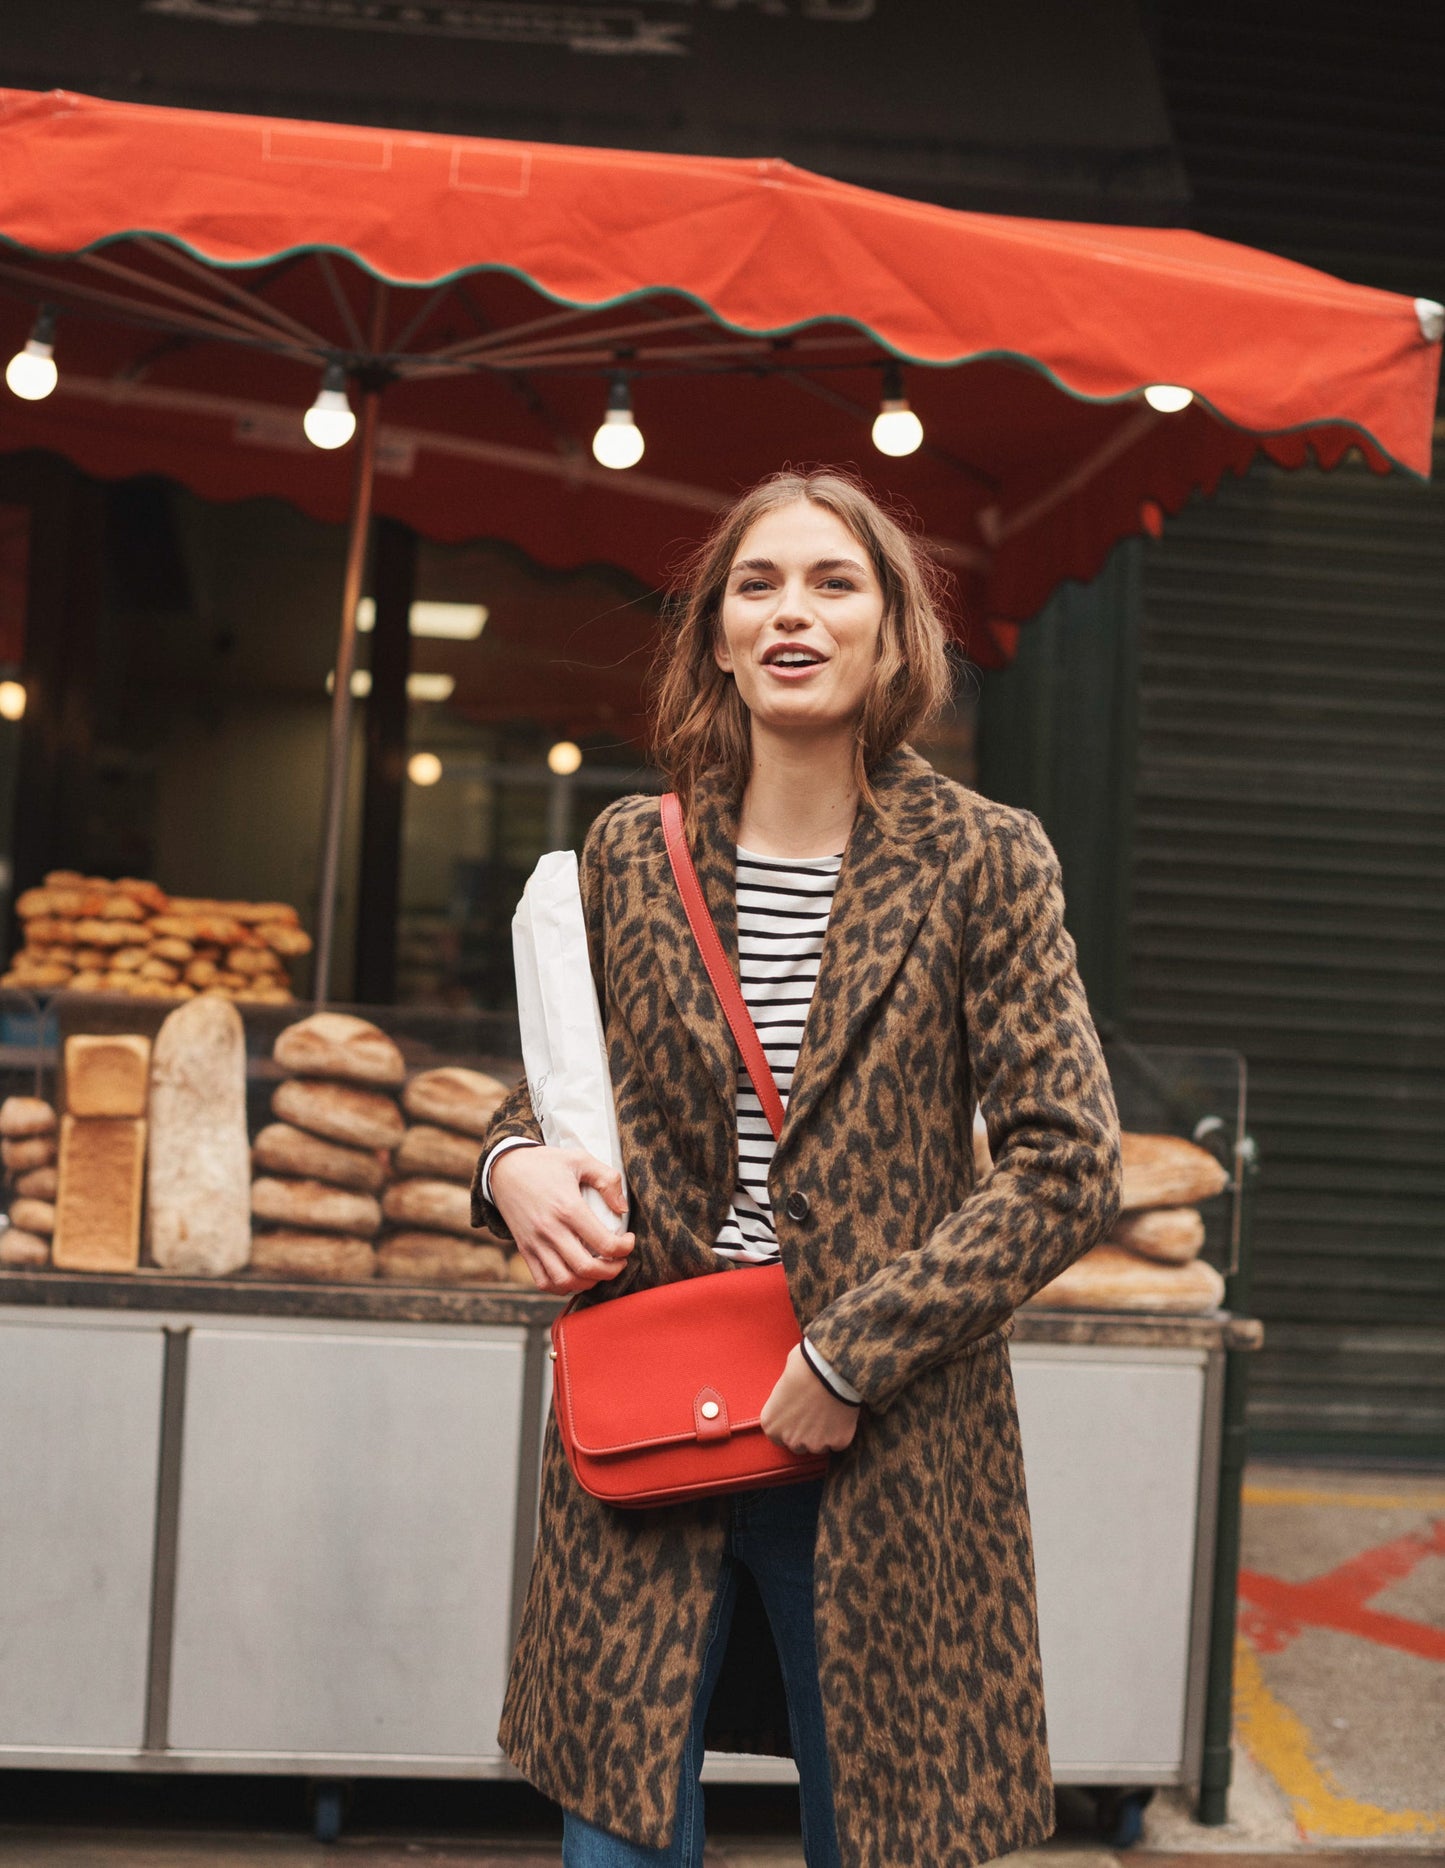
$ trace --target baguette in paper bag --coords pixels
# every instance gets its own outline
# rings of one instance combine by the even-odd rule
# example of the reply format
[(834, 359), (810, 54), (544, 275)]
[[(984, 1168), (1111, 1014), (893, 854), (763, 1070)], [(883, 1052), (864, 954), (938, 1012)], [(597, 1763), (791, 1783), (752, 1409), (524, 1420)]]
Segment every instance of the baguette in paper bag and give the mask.
[[(528, 882), (513, 920), (514, 960), (523, 1057), (533, 1108), (547, 1146), (581, 1148), (622, 1172), (622, 1160), (604, 1035), (593, 979), (575, 852), (561, 851), (542, 855)], [(614, 1212), (595, 1188), (584, 1187), (583, 1199), (614, 1233), (627, 1230), (627, 1215)]]

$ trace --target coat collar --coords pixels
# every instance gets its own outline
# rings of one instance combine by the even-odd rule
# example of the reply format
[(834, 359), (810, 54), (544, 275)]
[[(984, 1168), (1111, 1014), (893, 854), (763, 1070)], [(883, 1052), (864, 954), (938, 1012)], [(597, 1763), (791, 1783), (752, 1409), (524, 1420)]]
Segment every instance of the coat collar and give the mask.
[[(872, 776), (876, 802), (860, 801), (845, 851), (779, 1147), (785, 1148), (842, 1064), (853, 1041), (892, 980), (935, 897), (942, 872), (936, 775), (929, 762), (905, 742), (882, 760)], [(728, 1122), (735, 1122), (738, 1051), (692, 938), (676, 886), (662, 889), (656, 908), (673, 923), (669, 945), (682, 959), (681, 973), (665, 969), (668, 987), (681, 1021), (702, 1054)], [(696, 790), (697, 832), (692, 851), (699, 878), (733, 974), (737, 977), (736, 838), (742, 797), (716, 773), (701, 779)]]

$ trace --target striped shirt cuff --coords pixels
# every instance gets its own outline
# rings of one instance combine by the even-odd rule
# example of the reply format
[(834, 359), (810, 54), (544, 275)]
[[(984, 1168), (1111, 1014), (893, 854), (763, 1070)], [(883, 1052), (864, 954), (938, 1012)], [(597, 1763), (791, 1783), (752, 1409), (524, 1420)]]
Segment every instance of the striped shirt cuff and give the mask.
[(520, 1146), (536, 1146), (541, 1145), (531, 1138), (523, 1136), (512, 1136), (503, 1139), (488, 1152), (482, 1167), (480, 1189), (482, 1197), (492, 1203), (490, 1180), (492, 1167), (501, 1154), (510, 1148)]
[(805, 1336), (801, 1341), (804, 1358), (820, 1381), (835, 1398), (851, 1406), (861, 1406), (863, 1398), (857, 1390), (834, 1370)]

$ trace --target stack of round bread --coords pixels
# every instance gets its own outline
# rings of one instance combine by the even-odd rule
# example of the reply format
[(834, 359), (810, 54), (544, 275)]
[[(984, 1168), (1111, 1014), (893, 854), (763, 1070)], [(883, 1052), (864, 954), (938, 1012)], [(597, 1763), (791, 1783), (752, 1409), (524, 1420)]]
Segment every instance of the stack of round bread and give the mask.
[(401, 1100), (410, 1122), (393, 1155), (396, 1178), (383, 1196), (382, 1208), (391, 1229), (378, 1250), (378, 1268), (384, 1277), (420, 1282), (497, 1282), (509, 1275), (503, 1244), (471, 1226), (469, 1189), (483, 1138), (507, 1089), (487, 1074), (459, 1066), (444, 1066), (416, 1074), (406, 1085)]
[(24, 891), (15, 906), (25, 930), (24, 944), (0, 979), (0, 985), (24, 989), (102, 991), (165, 999), (188, 998), (209, 991), (244, 1002), (285, 1003), (294, 999), (285, 963), (312, 948), (294, 908), (286, 904), (215, 901), (168, 897), (154, 882), (130, 878), (110, 882), (69, 871), (52, 871), (41, 887)]
[(1228, 1183), (1228, 1173), (1216, 1157), (1194, 1143), (1175, 1136), (1122, 1133), (1123, 1196), (1121, 1211), (1107, 1240), (1089, 1250), (1030, 1300), (1052, 1308), (1198, 1312), (1219, 1307), (1225, 1295), (1221, 1273), (1197, 1256), (1205, 1243), (1205, 1225), (1195, 1203), (1218, 1195)]
[(0, 1233), (0, 1265), (23, 1267), (43, 1266), (50, 1262), (57, 1189), (57, 1114), (51, 1105), (39, 1098), (13, 1095), (0, 1104), (0, 1148), (9, 1200), (9, 1223)]
[(383, 1225), (380, 1198), (391, 1176), (390, 1151), (402, 1138), (405, 1125), (394, 1093), (405, 1080), (405, 1063), (397, 1045), (373, 1023), (348, 1015), (320, 1012), (287, 1027), (276, 1039), (273, 1057), (289, 1074), (271, 1096), (274, 1121), (260, 1131), (253, 1144), (251, 1270), (257, 1274), (288, 1278), (352, 1281), (371, 1278), (377, 1269), (374, 1242)]

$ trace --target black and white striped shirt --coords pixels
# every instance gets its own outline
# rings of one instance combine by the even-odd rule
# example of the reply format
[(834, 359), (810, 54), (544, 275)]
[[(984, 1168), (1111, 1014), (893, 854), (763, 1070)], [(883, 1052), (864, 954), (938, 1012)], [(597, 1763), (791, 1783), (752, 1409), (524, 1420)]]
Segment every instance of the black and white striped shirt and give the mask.
[[(822, 954), (824, 940), (842, 861), (842, 854), (799, 861), (757, 855), (737, 847), (736, 911), (741, 989), (786, 1108)], [(722, 1256), (768, 1262), (779, 1257), (766, 1178), (774, 1150), (774, 1138), (745, 1067), (739, 1059), (737, 1081), (738, 1178), (731, 1205), (714, 1247)]]

